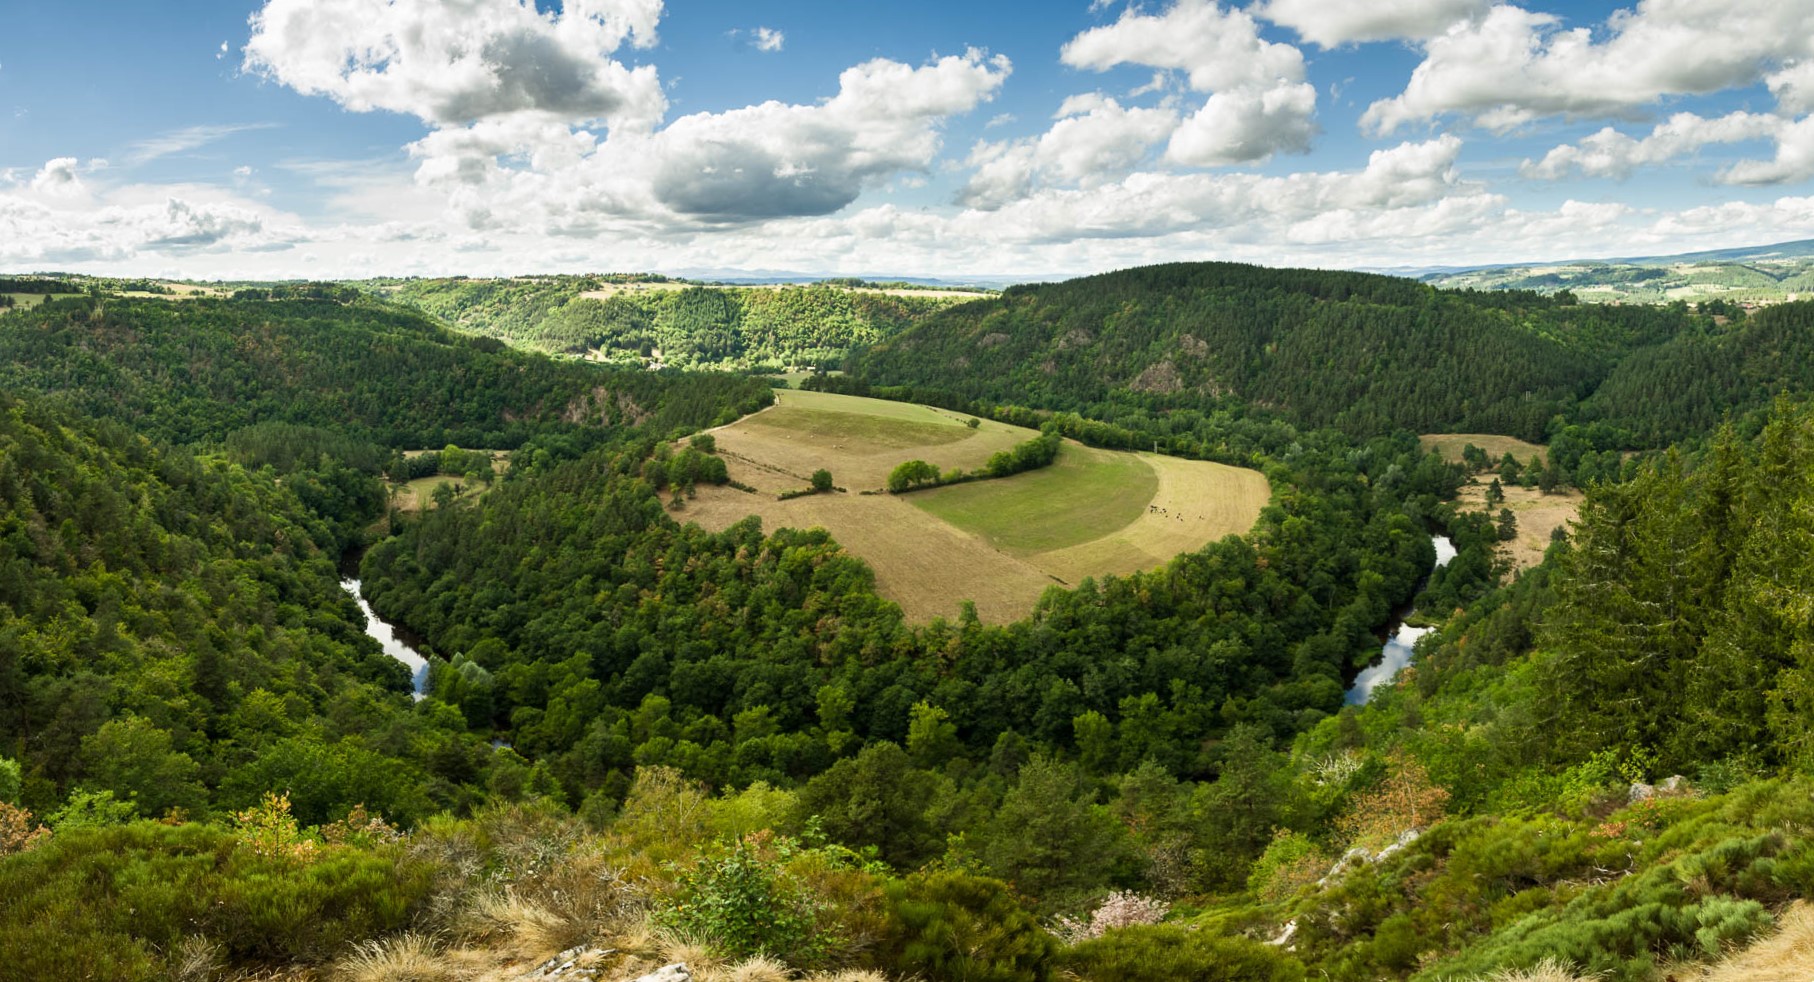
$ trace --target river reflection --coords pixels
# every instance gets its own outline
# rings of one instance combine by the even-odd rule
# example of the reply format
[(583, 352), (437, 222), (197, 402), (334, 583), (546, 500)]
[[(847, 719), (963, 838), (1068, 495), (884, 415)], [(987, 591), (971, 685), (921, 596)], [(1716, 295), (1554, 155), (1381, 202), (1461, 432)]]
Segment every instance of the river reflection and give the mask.
[[(1368, 701), (1376, 687), (1390, 682), (1411, 660), (1416, 641), (1433, 629), (1404, 626), (1400, 621), (1383, 647), (1380, 660), (1362, 671), (1346, 694), (1344, 702), (1349, 705), (1362, 705)], [(1442, 567), (1455, 557), (1457, 551), (1449, 537), (1437, 536), (1432, 539), (1436, 552), (1435, 567)]]
[(354, 597), (365, 619), (365, 632), (379, 642), (385, 654), (404, 664), (410, 669), (415, 698), (419, 700), (425, 697), (428, 678), (426, 659), (409, 646), (398, 639), (392, 626), (376, 616), (371, 606), (361, 593), (361, 582), (355, 578), (346, 578), (341, 581), (341, 587)]

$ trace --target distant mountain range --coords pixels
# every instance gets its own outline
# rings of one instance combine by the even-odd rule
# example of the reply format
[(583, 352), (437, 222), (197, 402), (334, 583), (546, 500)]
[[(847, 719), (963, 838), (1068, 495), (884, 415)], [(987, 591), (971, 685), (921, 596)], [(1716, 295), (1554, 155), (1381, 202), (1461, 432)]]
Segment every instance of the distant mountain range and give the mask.
[[(1814, 238), (1765, 245), (1667, 255), (1596, 258), (1546, 262), (1414, 267), (1367, 267), (1356, 271), (1418, 279), (1444, 289), (1527, 289), (1548, 293), (1569, 290), (1582, 300), (1596, 302), (1699, 302), (1712, 299), (1768, 303), (1814, 294)], [(819, 282), (826, 274), (784, 270), (716, 268), (693, 268), (667, 271), (671, 275), (700, 281), (733, 285)], [(997, 289), (1016, 284), (1060, 282), (1074, 277), (1063, 275), (981, 275), (970, 277), (940, 277), (864, 274), (862, 280), (944, 287), (977, 287)]]
[(1582, 300), (1597, 302), (1668, 302), (1678, 300), (1695, 303), (1717, 299), (1743, 303), (1775, 303), (1814, 294), (1814, 240), (1800, 240), (1766, 245), (1668, 255), (1463, 267), (1435, 267), (1390, 270), (1393, 274), (1415, 278), (1439, 287), (1457, 289), (1526, 289), (1549, 293), (1568, 290)]

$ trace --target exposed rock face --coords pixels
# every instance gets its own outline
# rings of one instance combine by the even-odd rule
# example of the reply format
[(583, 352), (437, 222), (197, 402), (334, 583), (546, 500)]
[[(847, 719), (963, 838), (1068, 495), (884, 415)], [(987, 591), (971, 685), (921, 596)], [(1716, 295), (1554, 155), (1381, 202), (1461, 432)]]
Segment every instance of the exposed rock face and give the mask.
[(1318, 881), (1319, 888), (1339, 877), (1347, 871), (1358, 866), (1375, 864), (1381, 862), (1417, 841), (1420, 836), (1419, 830), (1413, 829), (1404, 832), (1393, 842), (1387, 845), (1375, 854), (1362, 847), (1352, 848), (1337, 861), (1323, 879)]
[(1178, 392), (1183, 388), (1182, 380), (1174, 364), (1168, 358), (1150, 366), (1130, 383), (1130, 388), (1140, 392), (1167, 394)]
[(1674, 775), (1654, 785), (1647, 784), (1643, 782), (1634, 782), (1630, 787), (1628, 794), (1628, 802), (1633, 803), (1664, 797), (1678, 797), (1692, 795), (1694, 791), (1687, 779), (1680, 775)]

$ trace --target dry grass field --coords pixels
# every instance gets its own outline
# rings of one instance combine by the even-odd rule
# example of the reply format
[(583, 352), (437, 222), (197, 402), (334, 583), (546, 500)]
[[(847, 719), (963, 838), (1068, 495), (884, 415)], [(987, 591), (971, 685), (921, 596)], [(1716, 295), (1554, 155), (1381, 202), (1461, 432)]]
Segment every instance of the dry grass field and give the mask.
[[(1540, 563), (1550, 543), (1553, 530), (1576, 519), (1584, 494), (1572, 489), (1543, 494), (1540, 490), (1511, 486), (1504, 488), (1505, 502), (1489, 510), (1496, 516), (1501, 508), (1509, 508), (1516, 518), (1517, 538), (1501, 545), (1501, 549), (1517, 570), (1527, 569)], [(1464, 510), (1485, 510), (1485, 496), (1491, 475), (1482, 475), (1477, 483), (1464, 486), (1457, 501)]]
[(11, 293), (6, 295), (12, 297), (14, 302), (14, 308), (7, 309), (29, 309), (47, 301), (51, 299), (58, 299), (82, 295), (70, 293), (57, 294)]
[(1433, 450), (1440, 452), (1446, 460), (1456, 463), (1463, 462), (1463, 450), (1470, 443), (1486, 452), (1489, 460), (1496, 462), (1507, 452), (1511, 452), (1520, 463), (1526, 463), (1534, 456), (1547, 460), (1547, 452), (1544, 446), (1506, 436), (1491, 434), (1427, 434), (1419, 437), (1420, 443), (1426, 451)]
[[(734, 479), (759, 489), (703, 488), (676, 517), (718, 530), (755, 513), (767, 528), (821, 526), (875, 570), (879, 593), (900, 604), (911, 621), (955, 616), (968, 598), (985, 622), (1002, 623), (1025, 616), (1046, 588), (1106, 574), (1126, 574), (1156, 566), (1228, 534), (1247, 532), (1270, 496), (1267, 483), (1259, 473), (1205, 462), (1097, 450), (1068, 443), (1054, 466), (1004, 479), (969, 483), (899, 496), (856, 492), (883, 488), (889, 471), (906, 459), (924, 459), (944, 469), (981, 467), (992, 454), (1034, 437), (1035, 431), (985, 420), (971, 429), (965, 416), (921, 405), (790, 390), (778, 392), (779, 404), (712, 433)], [(804, 487), (812, 470), (824, 467), (847, 492), (778, 501), (776, 492)]]

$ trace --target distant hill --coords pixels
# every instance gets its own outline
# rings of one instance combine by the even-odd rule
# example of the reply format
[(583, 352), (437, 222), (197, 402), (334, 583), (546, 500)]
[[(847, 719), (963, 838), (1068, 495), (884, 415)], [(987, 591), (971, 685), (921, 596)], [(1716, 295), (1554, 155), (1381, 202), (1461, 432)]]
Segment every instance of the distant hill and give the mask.
[(601, 361), (700, 368), (782, 369), (839, 363), (851, 348), (885, 338), (926, 314), (985, 294), (900, 282), (840, 281), (802, 285), (705, 285), (658, 277), (549, 276), (508, 279), (440, 279), (366, 282), (362, 287), (440, 318), (460, 331), (498, 339), (529, 350), (586, 356)]
[(1548, 292), (1567, 290), (1583, 301), (1628, 303), (1699, 302), (1718, 299), (1739, 303), (1773, 303), (1814, 295), (1814, 240), (1800, 240), (1770, 245), (1668, 255), (1414, 271), (1413, 276), (1438, 287), (1458, 289), (1515, 289)]
[(1666, 308), (1585, 305), (1538, 293), (1455, 293), (1410, 280), (1376, 275), (1207, 263), (1145, 267), (1049, 285), (1015, 287), (1001, 297), (939, 312), (854, 359), (851, 370), (875, 383), (944, 390), (961, 399), (1032, 406), (1106, 418), (1104, 404), (1132, 404), (1155, 410), (1209, 410), (1230, 399), (1276, 410), (1300, 423), (1371, 435), (1400, 428), (1421, 432), (1493, 432), (1541, 441), (1552, 419), (1590, 396), (1623, 358), (1696, 329), (1708, 319)]

